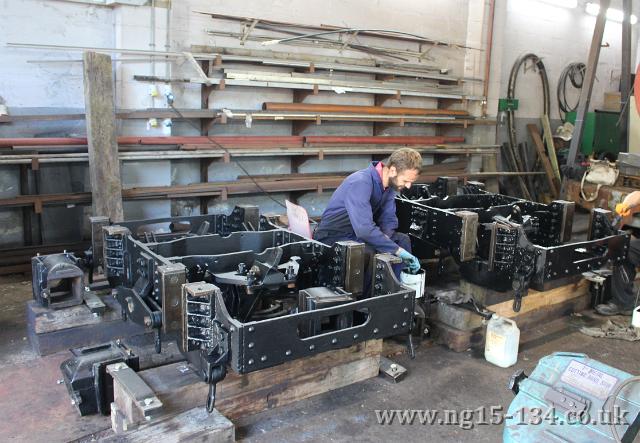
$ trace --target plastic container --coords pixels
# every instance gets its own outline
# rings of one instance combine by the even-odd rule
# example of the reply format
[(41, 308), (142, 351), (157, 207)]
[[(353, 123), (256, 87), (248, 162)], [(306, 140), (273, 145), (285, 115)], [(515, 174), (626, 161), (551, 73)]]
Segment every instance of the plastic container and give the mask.
[(426, 275), (424, 270), (420, 269), (417, 274), (412, 274), (404, 272), (405, 271), (401, 272), (400, 279), (403, 284), (413, 289), (416, 293), (415, 297), (418, 299), (424, 296), (425, 285)]
[(505, 368), (514, 365), (517, 361), (520, 333), (519, 329), (514, 321), (510, 319), (498, 316), (494, 314), (488, 322), (486, 331), (485, 348), (485, 359), (489, 362), (497, 366)]
[(640, 306), (639, 306), (634, 309), (631, 322), (632, 326), (636, 328), (640, 328)]

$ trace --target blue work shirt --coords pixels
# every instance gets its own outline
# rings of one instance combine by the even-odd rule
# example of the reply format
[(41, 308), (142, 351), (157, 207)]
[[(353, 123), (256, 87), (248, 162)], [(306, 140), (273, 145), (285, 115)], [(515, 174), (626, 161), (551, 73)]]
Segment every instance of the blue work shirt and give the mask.
[(366, 243), (378, 252), (385, 253), (395, 253), (399, 247), (395, 242), (390, 239), (398, 226), (395, 201), (396, 192), (392, 187), (384, 188), (380, 175), (376, 169), (377, 162), (373, 162), (368, 168), (356, 172), (348, 176), (334, 192), (322, 216), (321, 221), (315, 233), (314, 238), (322, 242), (332, 243), (343, 240), (352, 240)]

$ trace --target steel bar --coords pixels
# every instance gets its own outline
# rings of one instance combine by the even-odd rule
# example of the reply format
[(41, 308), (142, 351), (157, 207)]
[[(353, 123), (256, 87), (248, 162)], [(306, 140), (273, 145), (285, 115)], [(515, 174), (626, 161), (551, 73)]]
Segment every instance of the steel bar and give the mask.
[(460, 88), (449, 85), (428, 84), (404, 81), (374, 80), (364, 80), (366, 81), (340, 79), (330, 76), (313, 74), (272, 72), (264, 71), (249, 71), (230, 69), (224, 69), (225, 85), (227, 79), (238, 80), (245, 80), (261, 82), (272, 82), (315, 85), (319, 86), (364, 88), (375, 88), (390, 89), (395, 91), (402, 90), (435, 94), (442, 94), (463, 95)]
[[(299, 136), (216, 136), (210, 138), (216, 143), (226, 146), (259, 147), (276, 146), (302, 147), (303, 143), (303, 137)], [(213, 142), (206, 136), (163, 136), (159, 137), (147, 136), (119, 136), (118, 143), (122, 145), (162, 145), (201, 144), (210, 144)], [(34, 138), (0, 138), (0, 146), (56, 146), (65, 145), (69, 146), (86, 145), (88, 140), (83, 137), (53, 138), (36, 137)]]
[[(371, 137), (351, 136), (226, 136), (209, 137), (205, 136), (167, 136), (163, 137), (145, 136), (119, 136), (117, 142), (121, 145), (182, 145), (189, 144), (208, 145), (215, 146), (219, 144), (224, 147), (245, 148), (290, 147), (294, 148), (301, 147), (306, 143), (311, 144), (317, 144), (321, 143), (358, 144), (368, 143), (373, 144), (422, 144), (427, 145), (451, 143), (464, 143), (464, 137), (422, 136), (375, 136)], [(0, 139), (0, 146), (8, 147), (15, 146), (83, 146), (87, 145), (87, 139), (82, 137), (68, 138), (4, 138)]]
[[(349, 29), (343, 26), (339, 26), (323, 24), (319, 26), (315, 25), (301, 24), (292, 23), (254, 18), (213, 13), (201, 11), (194, 11), (194, 12), (213, 17), (211, 18), (232, 21), (238, 21), (250, 23), (257, 19), (261, 23), (272, 26), (283, 28), (294, 28), (307, 29), (319, 31), (327, 31), (344, 30)], [(375, 31), (361, 31), (360, 35), (387, 39), (407, 41), (418, 43), (423, 43), (447, 46), (452, 46), (469, 49), (477, 49), (460, 44), (441, 41), (427, 38), (422, 36), (399, 34), (391, 34), (390, 31), (379, 30)]]
[(576, 115), (575, 125), (567, 159), (567, 166), (574, 167), (578, 151), (582, 143), (584, 120), (588, 111), (599, 58), (602, 40), (606, 23), (606, 14), (610, 4), (610, 0), (600, 0), (600, 9), (596, 21), (586, 66), (586, 70)]
[(620, 147), (619, 152), (628, 152), (628, 131), (629, 105), (631, 86), (631, 24), (630, 20), (632, 7), (631, 0), (623, 0), (623, 16), (622, 31), (621, 54), (622, 58), (621, 65), (620, 92), (621, 92), (621, 113), (619, 121), (620, 123)]
[(365, 106), (325, 104), (297, 103), (287, 103), (265, 102), (261, 109), (270, 111), (315, 112), (319, 113), (326, 112), (365, 114), (392, 115), (433, 116), (431, 115), (459, 116), (469, 116), (468, 112), (464, 110), (426, 109), (417, 108), (401, 107)]
[[(255, 194), (262, 193), (250, 179), (236, 182), (226, 182), (157, 187), (135, 188), (123, 190), (123, 200), (162, 199), (181, 199), (202, 196), (210, 196)], [(335, 189), (347, 175), (337, 175), (332, 177), (319, 177), (314, 179), (304, 178), (298, 178), (291, 180), (257, 180), (261, 187), (267, 192), (276, 192), (313, 191)], [(20, 196), (0, 200), (0, 207), (16, 207), (29, 206), (37, 204), (46, 205), (91, 204), (91, 193), (86, 193), (62, 194), (48, 194)], [(541, 175), (545, 172), (467, 172), (448, 169), (450, 170), (435, 170), (420, 175), (419, 180), (424, 183), (431, 183), (444, 174), (451, 177), (466, 179), (524, 175)]]
[[(386, 145), (380, 146), (358, 145), (346, 149), (342, 147), (295, 148), (269, 149), (228, 149), (232, 156), (241, 157), (305, 156), (309, 157), (353, 155), (382, 155), (389, 154), (402, 145)], [(183, 145), (181, 150), (119, 152), (119, 161), (163, 160), (180, 159), (224, 158), (226, 154), (223, 150), (212, 147), (204, 147), (197, 145)], [(87, 162), (88, 158), (86, 153), (80, 152), (76, 153), (67, 153), (49, 154), (45, 153), (0, 155), (0, 165), (31, 165), (35, 159), (40, 164), (67, 163), (80, 163)], [(445, 147), (439, 146), (411, 145), (422, 154), (450, 156), (455, 155), (474, 155), (489, 156), (497, 154), (497, 148), (493, 146), (449, 145)]]
[(305, 136), (305, 143), (309, 145), (328, 144), (342, 144), (346, 145), (353, 144), (397, 144), (401, 145), (418, 144), (433, 144), (460, 143), (464, 143), (464, 137), (427, 136), (426, 136)]
[(493, 34), (495, 10), (495, 0), (490, 0), (487, 37), (487, 45), (485, 53), (485, 62), (483, 84), (483, 93), (482, 112), (481, 114), (483, 118), (487, 116), (488, 98), (487, 100), (490, 80), (491, 60), (493, 40)]

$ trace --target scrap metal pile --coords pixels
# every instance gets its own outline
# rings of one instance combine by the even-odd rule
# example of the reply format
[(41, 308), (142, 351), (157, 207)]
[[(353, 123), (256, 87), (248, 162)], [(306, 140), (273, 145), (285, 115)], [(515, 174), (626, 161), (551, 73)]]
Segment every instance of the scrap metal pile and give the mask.
[[(399, 259), (387, 254), (375, 255), (372, 294), (363, 294), (364, 264), (364, 245), (356, 242), (339, 242), (331, 247), (280, 228), (258, 213), (258, 207), (235, 207), (231, 214), (178, 217), (109, 224), (107, 220), (93, 219), (93, 261), (82, 261), (69, 254), (63, 254), (65, 260), (34, 257), (34, 298), (43, 301), (43, 294), (55, 293), (60, 299), (73, 300), (78, 288), (85, 286), (78, 268), (92, 273), (94, 267), (101, 265), (115, 296), (121, 305), (123, 317), (156, 331), (156, 350), (161, 351), (161, 337), (175, 337), (181, 351), (210, 387), (207, 405), (210, 411), (214, 408), (216, 384), (225, 377), (228, 367), (242, 374), (376, 338), (410, 332), (414, 303), (413, 291), (397, 282), (391, 266)], [(123, 361), (131, 356), (130, 350), (111, 346), (115, 351), (97, 359), (81, 362), (76, 358), (66, 362), (62, 367), (68, 389), (78, 407), (84, 402), (93, 406), (80, 413), (103, 412), (105, 401), (104, 389), (83, 389), (88, 381), (74, 372), (97, 366), (95, 387), (104, 384), (104, 362)], [(56, 266), (72, 266), (67, 278)], [(105, 346), (95, 348), (96, 352), (105, 353)], [(87, 358), (87, 350), (76, 353)], [(65, 299), (64, 289), (71, 293)]]
[(435, 183), (428, 185), (415, 185), (396, 199), (400, 231), (408, 233), (412, 240), (414, 254), (420, 258), (430, 258), (450, 254), (458, 263), (462, 277), (474, 283), (500, 291), (514, 290), (514, 311), (519, 311), (522, 297), (530, 287), (541, 291), (566, 283), (568, 278), (602, 267), (610, 261), (617, 262), (626, 257), (630, 235), (611, 226), (610, 211), (598, 209), (592, 211), (588, 232), (588, 241), (570, 243), (575, 203), (558, 200), (547, 205), (504, 195), (486, 192), (481, 183), (471, 182), (464, 186), (459, 186), (456, 178), (441, 177)]

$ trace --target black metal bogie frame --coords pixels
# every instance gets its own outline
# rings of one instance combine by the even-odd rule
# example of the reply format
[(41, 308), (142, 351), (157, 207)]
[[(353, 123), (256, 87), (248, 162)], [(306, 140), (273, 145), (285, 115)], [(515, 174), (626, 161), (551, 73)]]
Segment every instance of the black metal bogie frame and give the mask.
[[(147, 236), (134, 235), (124, 226), (113, 225), (104, 227), (104, 259), (106, 274), (122, 307), (123, 315), (138, 323), (157, 329), (156, 344), (159, 351), (161, 334), (176, 333), (181, 349), (207, 382), (212, 385), (208, 405), (212, 407), (215, 397), (215, 384), (225, 376), (227, 363), (237, 373), (246, 373), (367, 340), (410, 332), (414, 308), (414, 292), (399, 283), (391, 266), (399, 259), (385, 254), (375, 256), (371, 295), (365, 296), (363, 292), (364, 261), (363, 257), (364, 245), (354, 242), (340, 242), (330, 246), (275, 227), (263, 218), (260, 224), (266, 231), (243, 230), (222, 235), (217, 233), (183, 235), (154, 242)], [(339, 304), (305, 310), (300, 299), (306, 291), (328, 295)], [(333, 325), (326, 330), (318, 325)]]
[(610, 211), (597, 209), (592, 212), (589, 228), (589, 241), (569, 244), (575, 203), (558, 200), (547, 205), (498, 194), (492, 194), (474, 187), (470, 194), (447, 185), (447, 180), (441, 180), (437, 185), (420, 185), (396, 199), (400, 231), (408, 233), (412, 239), (413, 253), (421, 258), (431, 258), (449, 253), (459, 262), (461, 275), (472, 282), (501, 291), (515, 290), (514, 310), (519, 310), (521, 297), (529, 287), (542, 291), (564, 283), (569, 278), (603, 266), (609, 261), (618, 262), (627, 256), (629, 235), (611, 227)]

